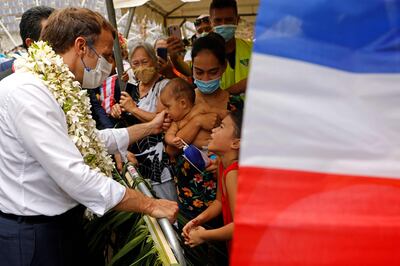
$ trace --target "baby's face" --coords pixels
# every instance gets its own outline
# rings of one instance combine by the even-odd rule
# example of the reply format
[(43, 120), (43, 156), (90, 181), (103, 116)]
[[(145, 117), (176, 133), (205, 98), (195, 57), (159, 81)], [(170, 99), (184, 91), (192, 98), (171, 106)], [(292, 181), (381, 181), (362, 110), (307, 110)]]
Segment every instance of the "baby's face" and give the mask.
[(181, 120), (183, 116), (183, 111), (180, 100), (175, 98), (171, 96), (167, 93), (162, 93), (160, 98), (161, 102), (165, 107), (166, 112), (172, 120), (176, 122)]

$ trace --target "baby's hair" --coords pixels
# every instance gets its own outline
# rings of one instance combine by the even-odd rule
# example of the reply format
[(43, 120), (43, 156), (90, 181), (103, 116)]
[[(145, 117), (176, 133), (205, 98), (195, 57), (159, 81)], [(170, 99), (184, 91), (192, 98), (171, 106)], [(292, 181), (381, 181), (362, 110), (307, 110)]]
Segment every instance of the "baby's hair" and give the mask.
[(239, 109), (233, 111), (229, 114), (233, 122), (234, 126), (234, 137), (236, 138), (240, 138), (241, 136), (241, 132), (243, 117), (243, 111)]
[(193, 105), (195, 101), (195, 91), (193, 85), (192, 85), (186, 81), (180, 78), (175, 78), (173, 79), (172, 79), (167, 83), (166, 88), (162, 91), (164, 91), (168, 90), (169, 94), (175, 98), (176, 99), (182, 98), (186, 99)]

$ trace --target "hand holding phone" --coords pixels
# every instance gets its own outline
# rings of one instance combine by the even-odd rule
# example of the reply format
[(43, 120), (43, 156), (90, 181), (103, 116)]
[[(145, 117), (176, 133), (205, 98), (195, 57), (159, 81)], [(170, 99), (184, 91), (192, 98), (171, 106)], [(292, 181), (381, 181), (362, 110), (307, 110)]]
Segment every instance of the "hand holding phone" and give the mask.
[(181, 31), (179, 25), (172, 25), (168, 27), (168, 34), (169, 36), (173, 36), (179, 39), (179, 40), (183, 40), (182, 39)]
[(168, 54), (167, 52), (167, 48), (157, 48), (157, 54), (158, 56), (166, 61), (167, 61)]

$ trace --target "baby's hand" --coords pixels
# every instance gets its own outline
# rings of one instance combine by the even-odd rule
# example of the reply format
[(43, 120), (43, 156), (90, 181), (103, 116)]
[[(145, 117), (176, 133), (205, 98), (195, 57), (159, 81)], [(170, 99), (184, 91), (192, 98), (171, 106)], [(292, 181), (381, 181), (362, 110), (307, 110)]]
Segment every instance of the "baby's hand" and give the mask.
[(172, 141), (173, 145), (178, 148), (181, 149), (184, 147), (184, 144), (181, 138), (177, 137), (175, 137)]

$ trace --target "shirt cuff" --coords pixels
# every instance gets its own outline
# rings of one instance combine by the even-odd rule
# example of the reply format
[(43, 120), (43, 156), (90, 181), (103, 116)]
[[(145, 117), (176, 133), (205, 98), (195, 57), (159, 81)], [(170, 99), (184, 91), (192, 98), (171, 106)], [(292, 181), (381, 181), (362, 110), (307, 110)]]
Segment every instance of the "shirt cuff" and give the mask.
[(117, 152), (121, 153), (126, 153), (127, 150), (129, 145), (129, 136), (128, 129), (126, 128), (121, 128), (119, 129), (106, 129), (98, 131), (98, 135), (99, 137), (104, 143), (106, 147), (109, 154), (114, 154)]
[(102, 187), (101, 191), (99, 192), (104, 199), (105, 205), (101, 206), (101, 204), (96, 206), (88, 206), (88, 208), (98, 216), (102, 216), (103, 215), (114, 207), (121, 202), (125, 195), (126, 191), (127, 188), (122, 185), (116, 181), (110, 178), (107, 178), (108, 182), (107, 181), (108, 184)]
[(120, 129), (114, 129), (113, 132), (115, 138), (117, 143), (117, 147), (118, 151), (122, 154), (126, 154), (129, 146), (129, 136), (128, 129), (126, 128), (122, 128)]

